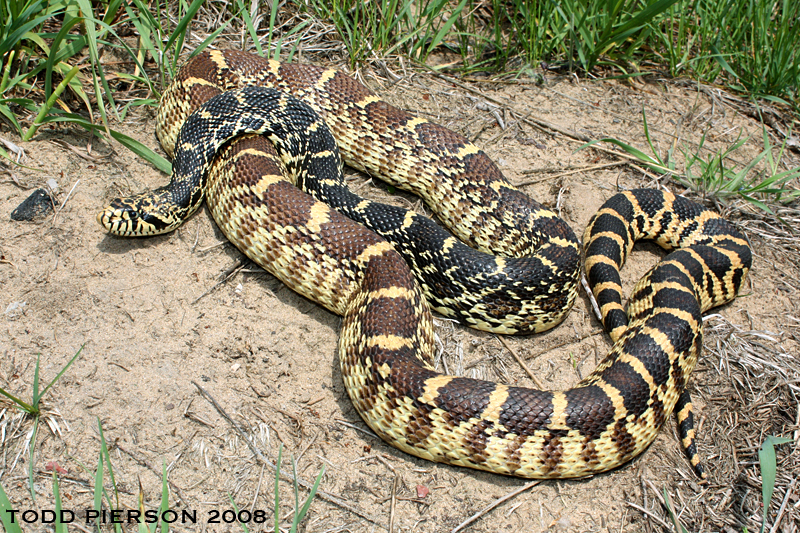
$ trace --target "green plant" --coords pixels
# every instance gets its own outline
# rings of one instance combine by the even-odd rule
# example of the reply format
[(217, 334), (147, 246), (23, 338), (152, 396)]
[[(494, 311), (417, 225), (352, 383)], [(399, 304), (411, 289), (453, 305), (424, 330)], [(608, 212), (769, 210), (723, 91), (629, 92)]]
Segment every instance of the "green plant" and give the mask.
[(0, 484), (0, 521), (3, 525), (6, 533), (22, 533), (18, 522), (12, 522), (10, 518), (13, 507), (1, 483)]
[[(97, 466), (95, 470), (93, 491), (94, 495), (94, 501), (93, 510), (97, 512), (99, 517), (102, 508), (102, 499), (106, 498), (106, 504), (109, 508), (120, 509), (119, 496), (107, 445), (103, 433), (102, 426), (98, 418), (98, 426), (101, 444)], [(10, 512), (13, 508), (1, 483), (0, 485), (0, 520), (7, 533), (22, 533), (17, 519), (12, 522)], [(61, 521), (62, 511), (62, 503), (57, 473), (54, 469), (52, 476), (52, 481), (55, 517), (54, 529), (56, 533), (68, 533), (68, 525)], [(168, 477), (165, 462), (162, 466), (162, 482), (161, 499), (159, 505), (158, 516), (163, 518), (165, 512), (169, 507), (169, 498)], [(143, 521), (138, 524), (138, 533), (154, 533), (159, 526), (160, 533), (169, 533), (169, 523), (163, 520), (149, 524)], [(114, 494), (114, 501), (105, 489), (103, 483), (106, 464)], [(140, 514), (144, 517), (145, 509), (142, 489), (140, 484), (138, 501)], [(122, 533), (123, 529), (120, 523), (113, 524), (115, 533)], [(102, 531), (98, 517), (95, 522), (98, 531)]]
[[(771, 196), (773, 201), (778, 202), (795, 199), (800, 192), (783, 188), (784, 184), (800, 176), (800, 167), (780, 172), (778, 166), (786, 147), (785, 142), (781, 145), (777, 159), (772, 156), (773, 149), (767, 131), (763, 129), (763, 150), (741, 169), (732, 168), (726, 164), (727, 158), (747, 142), (749, 138), (738, 138), (736, 142), (720, 152), (711, 153), (705, 160), (699, 155), (706, 138), (705, 133), (701, 138), (699, 149), (693, 152), (682, 150), (685, 158), (685, 170), (683, 174), (675, 174), (678, 180), (699, 194), (718, 198), (724, 201), (738, 196), (757, 206), (767, 212), (772, 213), (771, 209), (758, 197)], [(763, 160), (767, 166), (762, 172), (754, 169)], [(699, 170), (699, 174), (694, 172), (695, 164)]]
[[(106, 103), (117, 118), (114, 97), (107, 80), (108, 76), (99, 60), (98, 45), (111, 45), (107, 38), (116, 36), (111, 22), (118, 16), (123, 0), (112, 0), (97, 7), (106, 7), (103, 17), (95, 18), (89, 0), (58, 0), (49, 2), (29, 0), (25, 2), (3, 2), (0, 6), (0, 63), (2, 70), (0, 81), (0, 117), (6, 119), (23, 140), (30, 140), (42, 125), (51, 122), (67, 122), (82, 126), (92, 131), (106, 131), (122, 143), (151, 161), (155, 154), (126, 136), (109, 128), (106, 113)], [(77, 97), (89, 115), (89, 119), (74, 112), (61, 98), (68, 90)], [(79, 66), (70, 64), (70, 60), (77, 60), (87, 47), (90, 60), (88, 65)], [(25, 112), (36, 117), (26, 128), (17, 117)], [(85, 88), (92, 87), (97, 105), (92, 105)], [(95, 124), (94, 111), (100, 112), (101, 124)], [(58, 27), (57, 33), (51, 33), (48, 28)], [(127, 47), (135, 62), (137, 56)], [(62, 80), (52, 89), (57, 77)], [(81, 29), (83, 33), (75, 34), (74, 29)], [(142, 70), (142, 65), (137, 62), (137, 67)]]
[(351, 66), (374, 57), (382, 58), (394, 54), (403, 54), (422, 62), (440, 44), (459, 18), (468, 0), (462, 0), (453, 8), (447, 0), (427, 0), (420, 2), (409, 0), (382, 0), (366, 3), (355, 0), (334, 0), (330, 2), (311, 0), (308, 8), (318, 17), (332, 22), (346, 47)]
[[(761, 533), (765, 532), (769, 509), (773, 494), (776, 479), (777, 467), (776, 455), (774, 447), (777, 445), (793, 442), (792, 438), (778, 437), (768, 435), (765, 439), (760, 448), (758, 453), (762, 479), (762, 499), (763, 509), (762, 524), (760, 530)], [(743, 529), (746, 533), (746, 528)]]
[[(325, 470), (324, 464), (313, 485), (308, 496), (301, 508), (299, 497), (299, 488), (297, 478), (296, 463), (292, 459), (293, 483), (295, 504), (294, 511), (290, 533), (296, 533), (299, 524), (305, 516), (317, 491)], [(279, 486), (283, 446), (279, 447), (278, 457), (276, 463), (276, 471), (274, 495), (274, 529), (275, 533), (280, 533), (279, 523), (280, 519), (279, 514)]]
[(699, 3), (714, 15), (709, 20), (715, 27), (726, 29), (717, 33), (714, 41), (709, 44), (710, 52), (730, 78), (732, 87), (746, 93), (784, 103), (788, 100), (796, 100), (800, 75), (800, 3), (788, 0), (727, 0), (720, 2), (707, 1)]
[[(771, 214), (771, 208), (762, 201), (766, 197), (775, 202), (783, 202), (790, 201), (800, 196), (800, 191), (784, 188), (786, 183), (800, 176), (800, 168), (794, 168), (780, 172), (780, 163), (786, 150), (786, 140), (779, 148), (777, 157), (772, 156), (774, 149), (765, 128), (762, 128), (764, 149), (746, 165), (737, 169), (728, 164), (729, 157), (742, 147), (749, 139), (740, 136), (734, 143), (721, 151), (713, 152), (703, 158), (702, 154), (705, 145), (706, 133), (702, 136), (697, 148), (691, 150), (681, 147), (684, 158), (684, 166), (683, 173), (677, 170), (674, 156), (675, 144), (668, 150), (666, 156), (662, 158), (655, 147), (650, 136), (646, 115), (643, 109), (643, 126), (646, 139), (652, 156), (628, 144), (616, 139), (606, 138), (584, 144), (578, 150), (586, 148), (601, 142), (610, 143), (620, 148), (648, 168), (672, 178), (691, 189), (696, 193), (705, 197), (712, 197), (724, 202), (736, 197), (739, 197)], [(763, 160), (765, 168), (762, 170), (755, 169)]]
[(649, 27), (650, 23), (679, 0), (660, 0), (641, 2), (637, 0), (604, 0), (596, 2), (590, 2), (583, 0), (565, 0), (557, 9), (568, 33), (563, 37), (568, 60), (575, 60), (587, 72), (602, 62), (603, 56), (607, 56), (614, 61), (630, 59), (649, 38)]
[(35, 493), (33, 485), (33, 473), (35, 446), (41, 412), (40, 407), (40, 402), (42, 398), (55, 383), (60, 378), (79, 356), (84, 346), (83, 344), (76, 353), (45, 388), (40, 393), (40, 353), (37, 357), (32, 386), (32, 399), (30, 403), (24, 401), (2, 388), (0, 388), (0, 394), (4, 395), (15, 403), (17, 407), (28, 415), (34, 418), (33, 428), (31, 434), (29, 446), (30, 451), (29, 458), (29, 487), (32, 499), (35, 500)]
[[(298, 485), (296, 467), (294, 460), (292, 460), (293, 474), (293, 483), (295, 502), (292, 522), (290, 533), (296, 533), (298, 527), (309, 510), (312, 501), (318, 489), (321, 479), (324, 474), (324, 464), (304, 503), (300, 506)], [(281, 472), (283, 445), (280, 445), (278, 453), (278, 457), (276, 463), (276, 471), (274, 491), (274, 533), (280, 533), (281, 530), (279, 526), (280, 518), (280, 500), (279, 487)], [(228, 494), (228, 498), (235, 513), (238, 517), (241, 511), (230, 494)], [(238, 522), (245, 533), (249, 533), (249, 529), (246, 523)]]

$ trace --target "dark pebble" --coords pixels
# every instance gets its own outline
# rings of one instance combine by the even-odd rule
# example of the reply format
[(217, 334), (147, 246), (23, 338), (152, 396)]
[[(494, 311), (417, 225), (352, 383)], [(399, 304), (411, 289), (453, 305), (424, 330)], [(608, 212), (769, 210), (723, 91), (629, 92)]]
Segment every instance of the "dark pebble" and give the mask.
[(11, 220), (18, 221), (33, 221), (35, 218), (46, 215), (54, 209), (49, 195), (44, 187), (36, 190), (17, 207), (11, 214)]

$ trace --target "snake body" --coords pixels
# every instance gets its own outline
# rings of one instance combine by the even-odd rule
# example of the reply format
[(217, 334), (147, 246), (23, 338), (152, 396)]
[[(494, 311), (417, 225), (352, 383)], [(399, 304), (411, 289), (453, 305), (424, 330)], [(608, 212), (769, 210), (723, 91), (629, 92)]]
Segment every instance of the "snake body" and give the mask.
[[(216, 223), (236, 246), (295, 290), (344, 316), (339, 344), (340, 364), (346, 388), (358, 413), (380, 437), (400, 449), (425, 459), (524, 477), (549, 478), (579, 477), (608, 470), (640, 454), (652, 441), (666, 418), (675, 410), (683, 443), (698, 474), (703, 474), (695, 453), (687, 381), (702, 347), (702, 311), (733, 299), (750, 267), (750, 250), (743, 236), (715, 213), (669, 193), (651, 190), (627, 191), (607, 201), (585, 232), (586, 269), (615, 345), (596, 370), (571, 390), (550, 392), (440, 374), (432, 368), (433, 330), (429, 305), (403, 257), (386, 241), (284, 181), (283, 174), (321, 198), (343, 198), (337, 207), (347, 211), (382, 213), (380, 207), (347, 199), (337, 145), (342, 146), (340, 127), (352, 141), (348, 161), (362, 152), (379, 152), (376, 165), (391, 173), (390, 161), (402, 161), (396, 150), (409, 152), (397, 168), (424, 169), (423, 176), (406, 177), (424, 190), (440, 181), (447, 191), (435, 193), (459, 215), (440, 212), (440, 218), (459, 220), (464, 240), (487, 249), (493, 235), (509, 244), (504, 253), (520, 253), (529, 247), (554, 279), (575, 279), (557, 260), (573, 257), (574, 237), (552, 213), (526, 201), (522, 216), (515, 213), (522, 195), (491, 176), (476, 184), (462, 176), (482, 169), (472, 166), (478, 150), (452, 132), (439, 134), (450, 143), (445, 154), (441, 143), (430, 149), (408, 143), (426, 141), (430, 123), (406, 117), (402, 125), (379, 118), (399, 116), (363, 88), (361, 101), (339, 90), (341, 73), (313, 68), (289, 67), (230, 52), (201, 54), (185, 66), (166, 96), (158, 120), (161, 140), (168, 152), (175, 146), (174, 175), (169, 187), (114, 202), (97, 218), (110, 231), (123, 235), (185, 217), (205, 197)], [(648, 238), (673, 251), (640, 280), (629, 301), (627, 315), (621, 313), (619, 271), (635, 239)], [(566, 312), (561, 304), (550, 309), (540, 303), (549, 299), (572, 304), (575, 290), (567, 283), (529, 287), (543, 316), (529, 319), (529, 331), (558, 322)], [(275, 76), (303, 78), (306, 87), (326, 86), (325, 112), (282, 92), (248, 85)], [(433, 250), (417, 249), (407, 261), (443, 284), (462, 269), (447, 267), (434, 258), (455, 250), (453, 240), (436, 237)], [(419, 215), (389, 213), (383, 232), (390, 234), (416, 223)], [(495, 324), (506, 312), (473, 307), (474, 321)], [(369, 114), (376, 124), (363, 124), (364, 116), (353, 111), (378, 104), (384, 114)], [(508, 259), (491, 258), (494, 271), (504, 272)], [(492, 197), (492, 203), (462, 208), (477, 198)], [(470, 258), (456, 254), (452, 264), (464, 264)], [(249, 132), (263, 135), (248, 135), (228, 144), (229, 139)], [(177, 125), (176, 113), (189, 118)], [(331, 128), (331, 113), (339, 116)]]

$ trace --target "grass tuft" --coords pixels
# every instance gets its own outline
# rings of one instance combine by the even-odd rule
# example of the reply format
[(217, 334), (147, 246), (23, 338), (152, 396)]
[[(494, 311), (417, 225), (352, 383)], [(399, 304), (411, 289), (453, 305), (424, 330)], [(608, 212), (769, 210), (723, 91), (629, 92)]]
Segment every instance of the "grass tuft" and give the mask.
[(684, 158), (683, 171), (678, 170), (674, 144), (663, 157), (659, 154), (650, 137), (646, 114), (642, 111), (644, 133), (651, 153), (646, 153), (618, 139), (606, 138), (592, 141), (581, 146), (579, 150), (601, 143), (608, 143), (620, 148), (647, 168), (677, 181), (705, 199), (712, 199), (725, 203), (735, 198), (740, 198), (773, 215), (772, 209), (764, 202), (788, 203), (800, 196), (800, 191), (785, 187), (791, 181), (800, 177), (800, 168), (792, 168), (780, 172), (780, 165), (786, 150), (786, 140), (781, 144), (776, 157), (767, 130), (763, 129), (763, 150), (747, 164), (739, 168), (730, 165), (731, 157), (751, 139), (739, 136), (735, 142), (726, 148), (703, 156), (705, 149), (706, 134), (702, 135), (699, 145), (696, 149), (680, 148)]
[(41, 413), (40, 404), (42, 398), (47, 392), (75, 361), (81, 353), (85, 345), (82, 345), (76, 353), (40, 393), (40, 376), (39, 372), (40, 366), (40, 353), (37, 357), (32, 385), (32, 399), (30, 403), (24, 401), (0, 387), (0, 393), (8, 398), (15, 403), (17, 407), (28, 415), (34, 417), (33, 427), (30, 434), (29, 447), (28, 478), (29, 484), (29, 488), (32, 500), (36, 500), (35, 492), (33, 482), (33, 474), (35, 447)]

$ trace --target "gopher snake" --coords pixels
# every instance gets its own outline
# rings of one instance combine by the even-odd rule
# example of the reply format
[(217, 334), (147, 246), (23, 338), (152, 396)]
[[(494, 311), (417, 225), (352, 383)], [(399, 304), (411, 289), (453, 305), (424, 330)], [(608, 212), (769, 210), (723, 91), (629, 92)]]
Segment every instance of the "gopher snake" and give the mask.
[[(678, 414), (683, 444), (699, 474), (686, 383), (702, 347), (702, 311), (733, 299), (750, 265), (750, 251), (743, 237), (719, 216), (684, 199), (660, 191), (642, 190), (621, 193), (607, 202), (586, 230), (587, 271), (616, 345), (595, 372), (569, 391), (550, 392), (437, 374), (430, 365), (433, 344), (432, 321), (428, 305), (404, 261), (387, 242), (290, 186), (280, 176), (286, 173), (309, 190), (326, 199), (339, 195), (343, 184), (336, 142), (310, 107), (284, 93), (253, 87), (217, 94), (230, 88), (221, 78), (245, 79), (253, 76), (250, 56), (239, 66), (240, 52), (202, 54), (183, 69), (158, 124), (165, 150), (176, 146), (173, 181), (163, 190), (113, 202), (97, 219), (112, 232), (129, 235), (182, 211), (185, 218), (206, 195), (214, 220), (237, 247), (294, 289), (344, 316), (339, 348), (344, 383), (358, 412), (378, 435), (400, 449), (426, 459), (525, 477), (577, 477), (608, 470), (643, 452), (674, 408)], [(621, 310), (618, 272), (635, 239), (652, 238), (667, 248), (677, 248), (638, 283), (629, 302), (630, 325)], [(450, 178), (472, 166), (474, 151), (450, 131), (448, 150), (411, 148), (412, 167), (435, 166)], [(540, 216), (551, 225), (555, 216), (544, 210), (526, 213), (528, 239), (514, 226), (502, 241), (541, 244), (549, 252), (573, 249), (568, 231), (549, 236), (533, 231)], [(481, 205), (462, 211), (462, 220), (494, 220), (462, 237), (476, 246), (518, 217), (504, 209), (493, 219)], [(446, 239), (439, 250), (421, 251), (408, 262), (442, 275), (441, 264), (429, 254), (449, 253), (454, 245)], [(297, 68), (295, 72), (327, 87), (329, 96), (347, 99), (330, 85), (341, 76), (333, 71)], [(423, 139), (430, 123), (409, 117), (403, 125), (359, 124), (360, 131), (420, 129), (415, 138)], [(471, 184), (450, 185), (448, 203), (458, 206), (482, 195)], [(359, 101), (334, 101), (325, 111), (388, 106), (369, 93)], [(166, 131), (179, 131), (171, 118), (179, 107), (184, 115), (207, 100), (200, 110), (191, 115), (172, 144)], [(537, 289), (551, 300), (572, 302), (574, 295), (562, 295), (565, 285)], [(248, 136), (225, 147), (214, 161), (216, 150), (232, 137), (248, 132), (263, 133), (278, 152), (261, 136)], [(358, 152), (379, 141), (352, 133)], [(263, 62), (261, 82), (285, 66)], [(488, 178), (487, 190), (508, 194), (506, 185)], [(405, 215), (388, 232), (413, 224), (417, 215)], [(557, 323), (566, 311), (560, 309), (535, 324)], [(542, 254), (542, 264), (555, 271), (554, 261)], [(494, 267), (504, 267), (507, 260), (497, 258)], [(345, 122), (365, 119), (351, 113)], [(208, 183), (203, 185), (205, 170), (210, 164)], [(408, 148), (401, 135), (397, 144)], [(430, 175), (420, 182), (430, 185)]]

